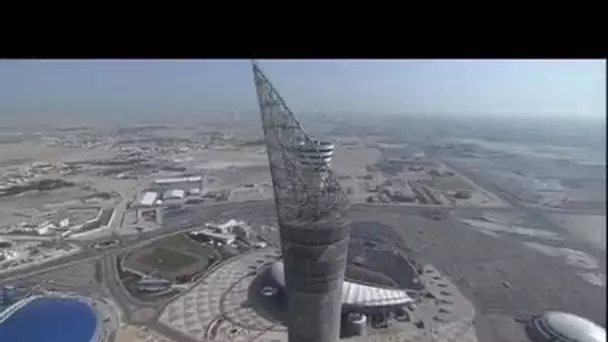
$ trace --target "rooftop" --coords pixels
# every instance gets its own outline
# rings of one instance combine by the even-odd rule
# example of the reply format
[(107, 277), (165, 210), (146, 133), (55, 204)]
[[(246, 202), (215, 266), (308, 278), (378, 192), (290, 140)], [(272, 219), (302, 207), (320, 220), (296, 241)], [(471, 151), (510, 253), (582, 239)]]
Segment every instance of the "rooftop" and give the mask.
[(154, 192), (145, 192), (142, 198), (139, 203), (141, 205), (145, 206), (149, 206), (153, 205), (158, 197), (158, 193)]
[(185, 193), (183, 190), (179, 189), (172, 189), (165, 191), (163, 195), (163, 199), (179, 198), (183, 198), (185, 197)]
[(153, 180), (153, 183), (159, 185), (163, 185), (175, 183), (199, 182), (202, 180), (202, 176), (193, 176), (189, 177), (171, 178)]

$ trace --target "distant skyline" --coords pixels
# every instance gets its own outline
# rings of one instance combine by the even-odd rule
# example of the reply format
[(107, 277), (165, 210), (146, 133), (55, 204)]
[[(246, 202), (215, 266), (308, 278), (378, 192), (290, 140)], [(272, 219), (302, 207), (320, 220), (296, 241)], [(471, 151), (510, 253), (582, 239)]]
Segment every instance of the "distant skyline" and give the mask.
[[(280, 60), (259, 60), (260, 66), (295, 112), (361, 112), (377, 114), (469, 115), (478, 116), (507, 117), (535, 116), (543, 117), (606, 118), (606, 64), (604, 60)], [(185, 115), (204, 115), (208, 113), (258, 110), (250, 60), (0, 60), (0, 117), (19, 116), (50, 118), (56, 115), (126, 117)]]

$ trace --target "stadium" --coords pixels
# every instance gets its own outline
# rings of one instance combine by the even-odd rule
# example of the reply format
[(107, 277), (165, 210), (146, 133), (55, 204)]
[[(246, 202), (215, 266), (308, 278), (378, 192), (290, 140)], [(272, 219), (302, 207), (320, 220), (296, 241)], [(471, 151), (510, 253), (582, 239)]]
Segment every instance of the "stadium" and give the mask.
[[(405, 308), (415, 302), (417, 294), (423, 290), (424, 286), (420, 280), (415, 265), (410, 262), (406, 256), (400, 243), (401, 239), (395, 239), (390, 235), (394, 233), (390, 227), (380, 227), (369, 222), (354, 225), (350, 242), (344, 281), (342, 288), (342, 313), (345, 318), (350, 317), (354, 314), (370, 317), (373, 325), (382, 324), (390, 317), (399, 318), (405, 316)], [(257, 279), (253, 283), (253, 291), (268, 314), (280, 321), (287, 307), (286, 287), (283, 261), (277, 260), (260, 270)], [(367, 234), (373, 234), (375, 239), (368, 239)]]
[[(342, 291), (342, 299), (343, 311), (351, 312), (356, 311), (370, 314), (379, 309), (388, 309), (402, 306), (413, 301), (406, 289), (392, 288), (381, 286), (376, 286), (369, 283), (360, 282), (355, 279), (350, 279), (346, 278), (343, 284)], [(277, 261), (268, 268), (269, 278), (273, 281), (267, 284), (279, 290), (277, 292), (269, 292), (281, 296), (285, 296), (285, 289), (284, 266), (282, 261)]]

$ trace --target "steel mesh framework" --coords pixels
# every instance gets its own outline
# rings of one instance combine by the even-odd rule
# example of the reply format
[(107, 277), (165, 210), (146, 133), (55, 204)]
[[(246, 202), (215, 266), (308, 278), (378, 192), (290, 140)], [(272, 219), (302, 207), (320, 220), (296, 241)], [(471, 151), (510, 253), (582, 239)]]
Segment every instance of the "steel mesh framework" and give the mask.
[(280, 95), (259, 68), (257, 63), (253, 62), (254, 78), (261, 112), (263, 129), (265, 137), (279, 220), (284, 219), (318, 220), (331, 213), (346, 211), (350, 205), (347, 197), (328, 166), (326, 170), (327, 174), (324, 186), (320, 189), (312, 189), (304, 179), (306, 174), (314, 171), (302, 164), (299, 149), (304, 144), (314, 145)]
[[(338, 340), (340, 323), (342, 291), (350, 231), (350, 226), (345, 214), (349, 206), (349, 201), (327, 164), (311, 169), (311, 161), (300, 153), (303, 146), (311, 147), (320, 153), (316, 143), (307, 135), (279, 94), (254, 61), (253, 74), (258, 97), (272, 181), (283, 256), (288, 308), (286, 320), (290, 342), (332, 342)], [(311, 182), (319, 172), (323, 172), (318, 183)]]

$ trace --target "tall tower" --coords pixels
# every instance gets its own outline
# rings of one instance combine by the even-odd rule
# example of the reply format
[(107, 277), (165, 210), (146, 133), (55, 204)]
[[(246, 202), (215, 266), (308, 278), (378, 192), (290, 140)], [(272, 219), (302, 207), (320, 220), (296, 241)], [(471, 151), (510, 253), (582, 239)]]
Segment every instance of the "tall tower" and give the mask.
[(339, 337), (342, 290), (350, 230), (349, 223), (345, 216), (349, 202), (329, 167), (333, 150), (333, 144), (311, 140), (278, 93), (254, 62), (253, 69), (274, 192), (274, 196), (284, 262), (284, 270), (288, 302), (287, 325), (290, 342), (335, 342)]

